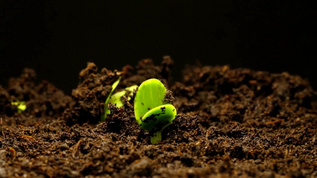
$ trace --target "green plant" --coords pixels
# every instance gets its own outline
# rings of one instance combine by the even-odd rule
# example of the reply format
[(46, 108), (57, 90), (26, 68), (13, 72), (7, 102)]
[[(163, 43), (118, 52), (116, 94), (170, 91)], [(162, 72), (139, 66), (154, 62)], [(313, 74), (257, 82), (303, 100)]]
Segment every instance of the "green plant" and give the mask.
[[(133, 86), (128, 87), (121, 91), (117, 92), (110, 97), (109, 102), (109, 103), (113, 103), (114, 104), (119, 108), (123, 106), (124, 105), (121, 99), (122, 99), (123, 96), (126, 95), (127, 91), (131, 92), (130, 93), (128, 97), (127, 96), (127, 100), (130, 100), (133, 94), (133, 91), (137, 89), (138, 86), (137, 85), (133, 85)], [(110, 113), (109, 109), (108, 112)]]
[(25, 101), (13, 101), (12, 100), (11, 105), (17, 106), (18, 112), (18, 113), (22, 113), (20, 112), (25, 111), (27, 107)]
[(165, 98), (166, 89), (164, 85), (160, 81), (156, 79), (150, 79), (143, 82), (139, 87), (135, 97), (134, 103), (134, 107), (135, 117), (138, 123), (141, 128), (150, 132), (151, 136), (151, 143), (154, 144), (161, 140), (161, 134), (162, 130), (172, 123), (177, 113), (175, 107), (171, 104), (164, 102)]
[(121, 76), (118, 80), (113, 83), (112, 88), (105, 102), (104, 109), (105, 113), (101, 116), (101, 121), (105, 121), (107, 114), (110, 114), (110, 109), (108, 108), (108, 104), (111, 103), (117, 105), (115, 106), (119, 108), (122, 107), (124, 105), (121, 99), (125, 95), (128, 90), (130, 93), (127, 99), (128, 100), (130, 100), (133, 94), (133, 92), (137, 87), (137, 85), (135, 85), (125, 88), (125, 90), (119, 91), (112, 95), (113, 91), (115, 90), (119, 83), (121, 79)]

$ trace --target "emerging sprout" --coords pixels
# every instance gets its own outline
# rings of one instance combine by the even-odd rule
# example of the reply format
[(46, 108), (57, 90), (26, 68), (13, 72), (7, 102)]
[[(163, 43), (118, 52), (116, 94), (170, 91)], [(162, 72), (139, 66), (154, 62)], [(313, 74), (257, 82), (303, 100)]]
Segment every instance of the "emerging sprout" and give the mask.
[(116, 81), (114, 82), (112, 86), (112, 90), (110, 91), (109, 95), (106, 100), (105, 103), (104, 109), (105, 113), (101, 116), (101, 121), (105, 121), (107, 114), (110, 114), (110, 109), (108, 108), (108, 104), (110, 103), (114, 104), (119, 108), (123, 106), (124, 105), (121, 100), (121, 98), (125, 95), (128, 90), (130, 93), (127, 99), (130, 100), (133, 94), (133, 92), (137, 87), (137, 85), (135, 85), (125, 88), (125, 90), (121, 91), (118, 92), (112, 95), (113, 92), (118, 85), (120, 81), (121, 77)]
[(12, 100), (11, 105), (17, 106), (18, 112), (18, 113), (22, 113), (20, 112), (25, 111), (27, 107), (25, 102), (23, 101), (17, 101), (13, 102)]
[(161, 133), (164, 128), (171, 124), (175, 117), (177, 113), (175, 108), (172, 104), (164, 103), (166, 89), (160, 81), (156, 79), (150, 79), (143, 82), (139, 87), (135, 97), (134, 103), (134, 107), (135, 117), (139, 125), (142, 129), (150, 131), (151, 137), (151, 144), (155, 144), (156, 142), (161, 140)]
[[(109, 103), (113, 103), (114, 104), (119, 108), (123, 106), (124, 105), (121, 99), (126, 93), (128, 90), (130, 93), (127, 99), (128, 100), (130, 100), (133, 94), (133, 91), (138, 87), (137, 85), (133, 85), (133, 86), (128, 87), (121, 91), (117, 92), (110, 97), (109, 102)], [(111, 112), (108, 109), (109, 113)]]
[(110, 114), (110, 111), (108, 107), (109, 101), (112, 94), (115, 89), (118, 85), (120, 81), (121, 77), (119, 77), (119, 79), (112, 84), (112, 88), (106, 100), (104, 105), (104, 109), (105, 113), (101, 116), (101, 122), (105, 121), (105, 120), (107, 116), (107, 114)]

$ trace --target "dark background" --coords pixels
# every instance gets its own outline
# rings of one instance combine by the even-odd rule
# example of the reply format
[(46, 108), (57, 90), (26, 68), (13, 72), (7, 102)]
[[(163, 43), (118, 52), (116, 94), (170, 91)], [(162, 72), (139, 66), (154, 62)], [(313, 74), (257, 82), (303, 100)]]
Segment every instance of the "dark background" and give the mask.
[(119, 3), (119, 1), (64, 1), (44, 0), (40, 1), (28, 0), (23, 1), (19, 0), (0, 0), (0, 57), (1, 61), (0, 72), (0, 85), (6, 85), (9, 78), (19, 76), (24, 67), (30, 67), (35, 69), (40, 80), (48, 80), (69, 94), (72, 88), (76, 88), (78, 81), (78, 74), (86, 65), (87, 60), (95, 62), (99, 68), (120, 69), (126, 64), (136, 65), (139, 59), (152, 58), (156, 64), (160, 63), (163, 55), (171, 55), (175, 62), (174, 78), (180, 81), (181, 71), (185, 64), (194, 64), (198, 60), (205, 65), (219, 65), (228, 64), (233, 68), (242, 67), (279, 73), (285, 71), (309, 79), (315, 89), (317, 88), (316, 71), (316, 51), (314, 46), (316, 42), (314, 26), (316, 22), (315, 15), (315, 6), (303, 1), (262, 0), (252, 1), (235, 0), (227, 1), (211, 1), (207, 3), (196, 1), (128, 1)]

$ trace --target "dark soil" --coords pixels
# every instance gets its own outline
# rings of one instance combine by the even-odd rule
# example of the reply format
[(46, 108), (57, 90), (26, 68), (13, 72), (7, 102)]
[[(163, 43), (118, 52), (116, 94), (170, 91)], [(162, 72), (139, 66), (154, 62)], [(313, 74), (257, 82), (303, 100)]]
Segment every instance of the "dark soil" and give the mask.
[[(126, 66), (120, 71), (112, 71), (104, 68), (99, 71), (95, 63), (88, 63), (87, 67), (79, 73), (79, 86), (68, 96), (48, 82), (35, 83), (35, 72), (31, 69), (25, 69), (20, 77), (10, 79), (7, 87), (0, 87), (0, 177), (150, 177), (206, 177), (210, 176), (237, 177), (317, 177), (317, 107), (314, 92), (307, 81), (298, 76), (294, 76), (287, 73), (275, 74), (247, 69), (231, 69), (227, 66), (189, 66), (184, 70), (183, 81), (172, 83), (170, 75), (173, 62), (169, 57), (164, 57), (160, 66), (155, 66), (150, 59), (140, 61), (137, 67)], [(98, 123), (103, 112), (104, 103), (110, 92), (112, 83), (118, 79), (119, 75), (123, 77), (116, 91), (134, 84), (138, 85), (148, 78), (159, 78), (173, 94), (169, 97), (179, 113), (173, 123), (162, 132), (163, 140), (155, 145), (150, 144), (149, 133), (140, 129), (134, 117), (133, 100), (124, 100), (125, 106), (121, 108), (110, 105), (111, 113), (103, 123)], [(19, 114), (16, 106), (11, 105), (11, 101), (25, 101), (28, 109)]]

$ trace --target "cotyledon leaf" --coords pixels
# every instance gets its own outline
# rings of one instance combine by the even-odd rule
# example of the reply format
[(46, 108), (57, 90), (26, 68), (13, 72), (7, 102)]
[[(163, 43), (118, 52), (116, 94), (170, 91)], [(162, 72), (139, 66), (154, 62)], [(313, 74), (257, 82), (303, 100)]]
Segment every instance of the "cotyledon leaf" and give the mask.
[(138, 87), (137, 85), (133, 85), (129, 87), (128, 87), (121, 91), (117, 92), (110, 97), (109, 103), (112, 103), (116, 105), (116, 107), (120, 108), (121, 107), (124, 105), (121, 100), (121, 98), (125, 95), (128, 90), (130, 93), (127, 99), (128, 100), (130, 100), (132, 95), (133, 95), (133, 91)]
[(154, 131), (160, 131), (164, 129), (166, 127), (171, 124), (177, 114), (176, 110), (174, 106), (170, 104), (163, 104), (165, 105), (158, 106), (154, 108), (153, 108), (144, 115), (141, 120), (142, 120), (142, 123), (140, 125), (141, 128), (145, 130)]
[(111, 96), (113, 92), (118, 85), (121, 79), (121, 77), (119, 77), (118, 80), (117, 80), (112, 84), (112, 88), (105, 102), (104, 109), (105, 113), (101, 116), (101, 120), (100, 120), (101, 122), (105, 121), (105, 120), (107, 116), (107, 114), (110, 114), (110, 110), (108, 108), (108, 104)]
[(139, 86), (134, 102), (134, 105), (135, 117), (139, 125), (140, 125), (142, 121), (141, 120), (144, 115), (151, 109), (164, 104), (163, 101), (165, 96), (166, 90), (166, 89), (162, 83), (157, 79), (149, 79), (145, 81)]
[(18, 112), (18, 113), (22, 113), (21, 112), (26, 110), (27, 107), (25, 101), (17, 101), (13, 102), (12, 100), (11, 105), (13, 105), (17, 106)]

